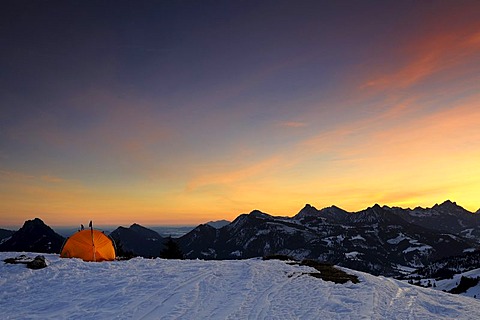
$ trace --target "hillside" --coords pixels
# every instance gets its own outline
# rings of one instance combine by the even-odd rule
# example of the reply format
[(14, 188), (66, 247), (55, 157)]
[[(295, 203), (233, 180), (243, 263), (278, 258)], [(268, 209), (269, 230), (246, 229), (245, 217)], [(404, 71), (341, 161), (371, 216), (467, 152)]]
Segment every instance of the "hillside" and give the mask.
[(463, 273), (471, 270), (480, 268), (480, 251), (473, 252), (468, 252), (462, 255), (458, 256), (454, 256), (435, 261), (422, 268), (419, 269), (409, 274), (404, 276), (405, 279), (409, 279), (422, 278), (428, 279), (429, 278), (438, 280), (450, 278), (454, 275)]
[(129, 228), (119, 227), (110, 233), (110, 237), (115, 241), (117, 247), (117, 251), (120, 251), (124, 253), (130, 253), (137, 256), (148, 257), (159, 257), (161, 251), (164, 247), (164, 240), (157, 232), (134, 223)]
[[(264, 318), (339, 319), (455, 319), (480, 319), (480, 300), (417, 287), (393, 279), (372, 276), (361, 272), (345, 270), (359, 277), (361, 283), (355, 284), (349, 282), (342, 285), (324, 281), (305, 274), (316, 270), (306, 266), (290, 265), (282, 261), (245, 260), (241, 261), (166, 260), (137, 258), (127, 261), (88, 263), (75, 259), (62, 259), (53, 254), (46, 254), (49, 266), (44, 269), (33, 271), (19, 265), (0, 264), (0, 312), (3, 319), (43, 319), (47, 318), (94, 319), (178, 319), (260, 319)], [(0, 259), (11, 257), (15, 253), (0, 253)]]
[(405, 282), (419, 286), (447, 292), (454, 294), (457, 294), (469, 297), (480, 299), (480, 269), (476, 268), (468, 271), (455, 273), (447, 278), (439, 278), (423, 277), (417, 276), (408, 280), (402, 280)]
[(7, 240), (16, 232), (12, 230), (10, 230), (4, 229), (0, 228), (0, 244)]

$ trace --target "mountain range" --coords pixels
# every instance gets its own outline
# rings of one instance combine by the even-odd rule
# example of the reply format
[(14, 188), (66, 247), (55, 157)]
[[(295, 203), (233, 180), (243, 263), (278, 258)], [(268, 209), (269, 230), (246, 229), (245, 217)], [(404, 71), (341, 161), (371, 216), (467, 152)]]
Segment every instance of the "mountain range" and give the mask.
[[(256, 210), (248, 214), (241, 214), (233, 222), (223, 221), (199, 225), (188, 233), (174, 240), (181, 248), (186, 258), (193, 259), (242, 259), (275, 255), (289, 256), (296, 259), (312, 259), (327, 262), (377, 275), (400, 276), (421, 268), (427, 268), (432, 262), (450, 257), (462, 256), (475, 251), (480, 247), (480, 215), (466, 210), (454, 202), (446, 201), (429, 208), (402, 209), (404, 208), (375, 205), (359, 212), (349, 212), (335, 206), (328, 207), (320, 210), (308, 204), (292, 217), (278, 217)], [(24, 226), (16, 232), (11, 233), (7, 230), (0, 232), (0, 251), (16, 251), (59, 252), (64, 239), (43, 223), (39, 218), (25, 222)], [(109, 234), (116, 241), (118, 253), (133, 256), (158, 257), (167, 241), (156, 232), (134, 223), (129, 228), (119, 227)]]
[(214, 259), (240, 259), (271, 255), (286, 255), (298, 259), (315, 259), (375, 274), (398, 276), (411, 270), (423, 267), (433, 261), (451, 256), (457, 256), (477, 249), (480, 245), (478, 240), (480, 216), (464, 209), (453, 202), (448, 201), (430, 208), (401, 209), (401, 208), (375, 205), (359, 212), (348, 212), (334, 206), (319, 210), (308, 204), (293, 217), (275, 217), (257, 210), (239, 216), (231, 223), (219, 229), (206, 225), (201, 225), (177, 240), (187, 258)]

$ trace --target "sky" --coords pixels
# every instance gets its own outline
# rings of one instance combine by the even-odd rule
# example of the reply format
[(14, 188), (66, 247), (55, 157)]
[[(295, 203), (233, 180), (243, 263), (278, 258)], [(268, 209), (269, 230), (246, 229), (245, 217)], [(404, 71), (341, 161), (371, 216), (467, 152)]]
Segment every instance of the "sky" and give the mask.
[(294, 216), (307, 202), (319, 208), (334, 205), (353, 212), (376, 204), (406, 207), (429, 207), (449, 199), (475, 213), (480, 207), (480, 1), (75, 1), (3, 1), (0, 20), (0, 226), (21, 226), (24, 220), (39, 217), (50, 225), (78, 225), (92, 220), (98, 224), (125, 224), (162, 225), (193, 224), (234, 217), (255, 209), (274, 215)]

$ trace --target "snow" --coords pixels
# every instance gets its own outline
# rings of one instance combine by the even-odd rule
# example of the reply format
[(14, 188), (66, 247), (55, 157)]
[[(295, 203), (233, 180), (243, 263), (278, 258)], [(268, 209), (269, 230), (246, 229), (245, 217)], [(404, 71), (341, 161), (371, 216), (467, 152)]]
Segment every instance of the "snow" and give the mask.
[(207, 251), (203, 251), (200, 253), (204, 256), (216, 256), (216, 253), (215, 249), (212, 248), (208, 248)]
[(438, 216), (440, 213), (438, 211), (432, 210), (428, 210), (416, 209), (409, 212), (409, 215), (413, 217), (427, 217)]
[(345, 253), (345, 257), (348, 259), (351, 259), (356, 260), (359, 255), (363, 255), (363, 254), (356, 251), (352, 251), (352, 252)]
[(333, 242), (331, 238), (333, 237), (327, 237), (320, 240), (323, 241), (324, 241), (328, 247), (329, 247), (333, 246)]
[(260, 236), (269, 234), (272, 231), (268, 229), (261, 229), (257, 231), (256, 235), (257, 237)]
[(472, 233), (474, 230), (473, 228), (468, 228), (470, 229), (466, 229), (460, 232), (460, 233), (463, 237), (471, 239), (474, 238), (474, 234), (473, 236)]
[(238, 250), (235, 251), (230, 253), (231, 256), (241, 257), (242, 253)]
[(352, 242), (354, 240), (359, 240), (366, 241), (366, 239), (360, 235), (358, 235), (351, 238)]
[(322, 239), (320, 240), (326, 242), (327, 246), (333, 246), (333, 243), (341, 243), (345, 240), (345, 236), (343, 235), (338, 235), (334, 236), (330, 236)]
[[(439, 290), (443, 290), (448, 291), (456, 287), (460, 282), (461, 277), (463, 276), (467, 277), (472, 278), (480, 277), (480, 269), (474, 269), (469, 271), (457, 274), (454, 275), (452, 279), (447, 279), (437, 280), (428, 278), (421, 280), (421, 284), (425, 286), (430, 281), (431, 284), (435, 283), (435, 287), (432, 287), (432, 289)], [(480, 283), (475, 286), (469, 289), (464, 293), (460, 293), (459, 295), (470, 297), (472, 298), (475, 297), (480, 300)]]
[(411, 247), (410, 247), (402, 251), (405, 254), (409, 252), (416, 251), (424, 251), (431, 250), (432, 248), (431, 246), (427, 245), (421, 245), (423, 246)]
[(411, 246), (404, 250), (403, 251), (404, 254), (414, 251), (426, 251), (432, 249), (432, 247), (428, 245), (420, 243), (419, 243), (417, 239), (413, 239), (409, 237), (404, 235), (403, 233), (399, 233), (397, 237), (395, 238), (389, 239), (388, 238), (387, 243), (394, 245), (398, 245), (401, 241), (408, 240), (409, 243), (415, 246)]
[(411, 267), (398, 264), (395, 266), (396, 270), (397, 270), (403, 274), (408, 275), (406, 274), (411, 274), (413, 272), (417, 270), (418, 269), (414, 268)]
[(299, 232), (300, 231), (296, 228), (295, 228), (281, 224), (274, 222), (267, 222), (267, 224), (272, 230), (281, 231), (287, 234), (294, 234)]
[[(305, 274), (316, 270), (305, 266), (295, 266), (276, 260), (263, 261), (258, 259), (225, 261), (144, 259), (140, 258), (124, 261), (95, 263), (72, 259), (61, 259), (57, 255), (45, 254), (50, 266), (40, 270), (31, 270), (22, 265), (0, 264), (0, 319), (239, 319), (459, 319), (480, 319), (480, 300), (414, 286), (392, 279), (367, 274), (342, 268), (345, 272), (357, 274), (361, 283), (334, 284)], [(2, 253), (0, 259), (13, 257), (21, 253)], [(33, 257), (37, 254), (26, 254)]]
[(402, 233), (398, 233), (400, 234), (395, 238), (387, 240), (387, 243), (396, 245), (405, 240), (409, 240), (407, 241), (411, 244), (418, 244), (418, 240), (417, 239), (413, 239), (407, 236)]
[(0, 239), (0, 244), (1, 244), (11, 239), (11, 236), (3, 239)]
[(387, 243), (394, 245), (396, 245), (398, 244), (404, 240), (407, 239), (412, 239), (408, 237), (406, 237), (403, 233), (399, 233), (399, 235), (395, 238), (389, 239), (388, 238)]

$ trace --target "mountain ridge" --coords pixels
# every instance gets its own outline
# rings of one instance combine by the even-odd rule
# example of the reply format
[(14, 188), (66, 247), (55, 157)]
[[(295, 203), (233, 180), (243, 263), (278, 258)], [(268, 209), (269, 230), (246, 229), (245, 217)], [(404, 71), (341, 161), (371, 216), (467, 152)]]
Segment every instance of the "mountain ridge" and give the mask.
[(398, 276), (404, 268), (419, 268), (435, 260), (461, 254), (467, 250), (474, 250), (479, 247), (477, 226), (479, 225), (479, 217), (454, 203), (448, 200), (431, 208), (414, 209), (374, 205), (358, 212), (348, 212), (336, 206), (327, 207), (319, 210), (307, 203), (294, 217), (283, 217), (273, 216), (255, 209), (248, 214), (241, 214), (228, 225), (216, 230), (201, 225), (177, 240), (188, 258), (215, 259), (236, 259), (249, 258), (274, 254), (285, 254), (300, 259), (307, 258), (320, 260), (371, 273)]
[[(334, 205), (319, 210), (307, 203), (296, 215), (290, 217), (276, 216), (257, 210), (241, 214), (231, 222), (223, 221), (221, 226), (213, 226), (209, 223), (201, 224), (186, 234), (176, 239), (187, 258), (214, 259), (240, 259), (276, 255), (288, 255), (298, 259), (308, 258), (332, 263), (378, 275), (399, 276), (406, 270), (422, 268), (436, 260), (464, 254), (480, 249), (480, 216), (465, 209), (454, 202), (449, 200), (428, 208), (415, 207), (415, 209), (374, 205), (357, 212), (349, 212)], [(119, 250), (144, 257), (158, 257), (166, 241), (157, 232), (133, 222), (128, 228), (120, 226), (109, 235), (116, 241)], [(19, 251), (6, 246), (19, 231), (1, 241), (0, 250), (7, 251)], [(52, 230), (40, 220), (35, 219), (26, 221), (23, 229), (31, 225)], [(46, 248), (33, 249), (26, 247), (31, 251), (45, 252)], [(25, 242), (37, 243), (37, 239), (31, 239)], [(22, 231), (26, 239), (29, 232)]]

